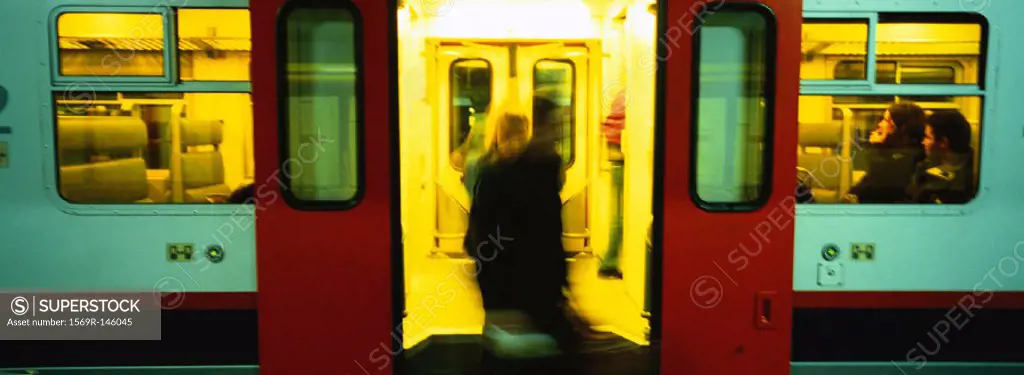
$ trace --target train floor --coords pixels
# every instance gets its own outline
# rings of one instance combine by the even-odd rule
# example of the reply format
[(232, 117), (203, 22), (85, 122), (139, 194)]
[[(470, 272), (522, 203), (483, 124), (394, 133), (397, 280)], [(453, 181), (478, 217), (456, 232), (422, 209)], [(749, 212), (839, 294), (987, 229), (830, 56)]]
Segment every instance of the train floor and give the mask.
[[(406, 351), (404, 355), (404, 361), (400, 375), (494, 375), (490, 373), (484, 373), (482, 363), (485, 354), (480, 342), (480, 337), (476, 335), (450, 335), (446, 336), (435, 336)], [(657, 350), (653, 347), (641, 346), (616, 336), (586, 341), (584, 348), (584, 363), (582, 373), (573, 375), (654, 375), (658, 373)]]

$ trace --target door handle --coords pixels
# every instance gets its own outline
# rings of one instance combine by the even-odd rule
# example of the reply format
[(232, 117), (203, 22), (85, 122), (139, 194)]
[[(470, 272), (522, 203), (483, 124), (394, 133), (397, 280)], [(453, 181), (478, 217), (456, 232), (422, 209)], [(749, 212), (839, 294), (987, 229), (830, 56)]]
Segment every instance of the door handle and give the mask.
[(773, 303), (778, 292), (770, 291), (762, 291), (756, 293), (755, 304), (755, 326), (760, 329), (767, 330), (773, 329), (775, 328), (773, 312)]

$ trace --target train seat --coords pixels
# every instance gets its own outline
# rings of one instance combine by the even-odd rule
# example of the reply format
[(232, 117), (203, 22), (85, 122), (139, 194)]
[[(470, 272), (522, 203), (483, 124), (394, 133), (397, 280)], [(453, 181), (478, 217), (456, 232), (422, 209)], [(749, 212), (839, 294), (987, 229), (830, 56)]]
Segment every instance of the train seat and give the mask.
[(137, 117), (121, 116), (59, 116), (57, 120), (61, 195), (70, 202), (93, 203), (128, 203), (149, 201), (146, 163), (141, 154), (148, 142), (146, 124)]
[[(225, 183), (224, 159), (219, 147), (223, 140), (223, 122), (219, 120), (206, 121), (181, 119), (181, 142), (182, 146), (196, 149), (185, 152), (180, 156), (183, 196), (184, 202), (191, 203), (204, 203), (212, 199), (227, 198), (233, 190)], [(202, 146), (206, 150), (199, 150)]]
[(841, 154), (842, 132), (842, 121), (823, 123), (799, 123), (799, 143), (798, 166), (807, 170), (810, 176), (806, 182), (810, 186), (816, 201), (820, 203), (837, 203), (843, 195), (841, 184), (844, 163), (849, 164), (848, 161), (844, 161)]

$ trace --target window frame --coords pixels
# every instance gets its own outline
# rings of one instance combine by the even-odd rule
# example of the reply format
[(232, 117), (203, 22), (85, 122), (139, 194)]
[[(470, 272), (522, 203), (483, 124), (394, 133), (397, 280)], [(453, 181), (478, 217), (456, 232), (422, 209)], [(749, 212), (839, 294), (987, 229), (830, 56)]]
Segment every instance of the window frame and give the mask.
[(578, 108), (577, 97), (577, 86), (578, 84), (576, 63), (572, 60), (567, 58), (542, 58), (534, 62), (531, 73), (532, 90), (536, 90), (537, 86), (536, 78), (538, 65), (542, 62), (564, 63), (569, 65), (571, 69), (570, 96), (571, 105), (569, 110), (572, 115), (572, 122), (570, 125), (569, 137), (568, 135), (570, 156), (569, 160), (563, 160), (563, 169), (567, 170), (574, 166), (576, 159), (576, 144), (578, 117), (576, 113)]
[[(826, 80), (800, 80), (800, 96), (885, 96), (908, 97), (976, 97), (979, 101), (979, 124), (975, 194), (971, 200), (963, 204), (919, 204), (907, 203), (885, 204), (843, 204), (797, 203), (797, 212), (802, 215), (829, 216), (856, 214), (943, 216), (960, 216), (969, 214), (985, 197), (985, 179), (981, 176), (984, 169), (985, 122), (988, 115), (990, 99), (986, 88), (988, 78), (987, 63), (996, 52), (991, 44), (991, 29), (988, 19), (980, 13), (965, 11), (962, 7), (946, 11), (924, 10), (919, 11), (902, 9), (884, 10), (866, 14), (862, 12), (805, 11), (804, 20), (837, 18), (870, 19), (868, 47), (868, 70), (869, 80), (861, 81)], [(876, 82), (877, 56), (875, 45), (878, 24), (891, 22), (939, 24), (943, 23), (960, 24), (976, 24), (980, 26), (980, 34), (977, 73), (977, 83), (951, 84), (880, 84)], [(954, 68), (959, 77), (963, 74), (960, 66)]]
[[(250, 61), (249, 76), (249, 80), (181, 80), (181, 56), (178, 52), (181, 41), (178, 27), (180, 23), (179, 12), (181, 9), (194, 10), (242, 10), (247, 12), (250, 22), (250, 29), (252, 22), (252, 12), (247, 0), (188, 0), (192, 3), (201, 3), (184, 6), (174, 7), (171, 16), (175, 26), (174, 33), (174, 56), (175, 76), (172, 77), (172, 82), (177, 84), (194, 83), (213, 83), (214, 85), (239, 84), (251, 85), (253, 72), (251, 65), (253, 57), (251, 47), (249, 61)], [(241, 2), (241, 6), (219, 5), (205, 5), (207, 1)], [(252, 40), (254, 39), (250, 30), (250, 47), (253, 46)]]
[[(43, 94), (42, 110), (50, 113), (43, 117), (42, 131), (45, 153), (42, 158), (44, 170), (45, 195), (56, 208), (69, 215), (106, 217), (143, 216), (222, 216), (226, 217), (251, 216), (255, 215), (255, 207), (251, 204), (214, 203), (73, 203), (64, 199), (59, 190), (59, 167), (57, 159), (57, 112), (55, 106), (54, 93), (68, 92), (85, 87), (98, 93), (169, 93), (176, 92), (188, 94), (197, 93), (233, 93), (253, 95), (251, 81), (193, 81), (179, 82), (175, 79), (165, 83), (161, 77), (128, 76), (103, 78), (86, 76), (60, 76), (55, 61), (59, 61), (56, 18), (61, 14), (70, 12), (83, 13), (127, 13), (119, 10), (129, 9), (139, 13), (156, 13), (155, 8), (171, 16), (176, 15), (176, 9), (249, 9), (248, 0), (190, 0), (188, 4), (176, 5), (161, 4), (153, 5), (152, 1), (132, 0), (95, 0), (83, 5), (60, 6), (51, 11), (45, 26), (49, 45), (45, 50), (47, 64), (41, 64), (39, 72), (51, 80)], [(172, 23), (165, 18), (163, 22), (172, 29), (165, 28), (165, 51), (173, 45), (177, 51), (177, 19)], [(176, 58), (170, 63), (177, 68)], [(165, 65), (169, 61), (165, 53)], [(166, 39), (169, 32), (170, 39)]]
[[(358, 7), (350, 1), (298, 0), (290, 0), (282, 6), (275, 19), (276, 53), (275, 57), (278, 115), (277, 121), (278, 143), (278, 169), (283, 173), (275, 173), (281, 181), (281, 191), (283, 199), (291, 208), (303, 211), (347, 211), (359, 206), (365, 195), (366, 186), (365, 175), (365, 123), (364, 30), (364, 19)], [(356, 192), (350, 199), (342, 201), (314, 200), (307, 200), (296, 197), (291, 186), (291, 180), (285, 172), (289, 169), (285, 162), (291, 159), (290, 145), (289, 98), (289, 81), (287, 77), (288, 53), (288, 18), (298, 9), (317, 9), (346, 10), (352, 18), (354, 46), (355, 84), (356, 112), (356, 148), (355, 152), (356, 164)]]
[(763, 146), (761, 150), (761, 184), (757, 191), (759, 196), (753, 201), (741, 202), (709, 202), (702, 199), (698, 192), (698, 146), (699, 128), (698, 123), (699, 115), (701, 53), (700, 49), (703, 27), (699, 27), (692, 35), (691, 56), (690, 110), (689, 152), (690, 156), (689, 193), (692, 202), (702, 210), (715, 213), (747, 213), (759, 210), (767, 204), (773, 192), (773, 172), (775, 145), (775, 110), (777, 86), (776, 76), (778, 49), (778, 21), (773, 10), (761, 3), (736, 3), (728, 2), (716, 10), (715, 14), (729, 11), (757, 13), (766, 21), (763, 40), (765, 46), (763, 88), (762, 98), (764, 102), (764, 125), (762, 138)]
[[(101, 85), (105, 85), (109, 83), (121, 83), (125, 84), (140, 83), (174, 85), (178, 74), (177, 51), (177, 22), (170, 7), (165, 5), (152, 7), (136, 6), (120, 6), (112, 7), (90, 6), (63, 6), (54, 8), (51, 12), (47, 28), (49, 32), (49, 47), (50, 75), (53, 85), (66, 86), (73, 86), (85, 83), (95, 83)], [(110, 76), (66, 75), (61, 74), (61, 53), (59, 41), (59, 21), (61, 16), (71, 13), (126, 14), (159, 14), (163, 24), (163, 76)]]
[[(969, 93), (972, 88), (984, 92), (986, 83), (986, 66), (989, 58), (990, 26), (987, 18), (980, 14), (962, 11), (958, 12), (944, 12), (882, 11), (869, 13), (857, 12), (804, 12), (803, 22), (857, 22), (868, 21), (867, 45), (865, 62), (866, 76), (864, 80), (838, 80), (834, 79), (810, 80), (800, 79), (801, 96), (805, 92), (824, 93), (837, 93), (849, 91), (878, 90), (908, 90), (904, 88), (897, 88), (892, 86), (901, 86), (908, 87), (912, 90), (933, 87), (937, 89)], [(980, 28), (979, 50), (976, 83), (952, 84), (887, 84), (877, 83), (877, 36), (879, 24), (886, 23), (962, 24), (977, 24)]]

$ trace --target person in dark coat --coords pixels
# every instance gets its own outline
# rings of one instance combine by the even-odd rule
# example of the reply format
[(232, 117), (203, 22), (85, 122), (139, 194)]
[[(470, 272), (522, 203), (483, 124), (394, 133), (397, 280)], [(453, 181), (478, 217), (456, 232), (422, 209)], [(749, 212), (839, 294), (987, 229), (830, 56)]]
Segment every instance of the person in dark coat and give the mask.
[[(480, 170), (464, 245), (470, 257), (477, 262), (477, 280), (486, 314), (504, 311), (518, 311), (526, 317), (533, 331), (544, 333), (554, 339), (561, 354), (544, 367), (556, 366), (560, 373), (571, 373), (577, 364), (576, 355), (581, 339), (568, 315), (568, 268), (562, 243), (561, 201), (560, 193), (564, 180), (563, 160), (557, 151), (558, 131), (554, 122), (549, 120), (556, 107), (548, 99), (536, 98), (534, 104), (534, 119), (533, 134), (529, 142), (515, 155), (503, 154)], [(525, 116), (507, 114), (498, 122), (513, 123), (522, 122)]]
[(972, 199), (976, 192), (973, 169), (973, 151), (971, 147), (971, 133), (970, 124), (960, 112), (937, 112), (927, 119), (925, 138), (922, 144), (928, 156), (926, 160), (918, 164), (915, 174), (907, 190), (913, 203), (961, 204), (966, 203)]
[(921, 107), (912, 103), (903, 102), (892, 104), (885, 112), (875, 131), (871, 134), (868, 147), (859, 157), (865, 157), (867, 164), (867, 171), (862, 180), (850, 190), (847, 199), (862, 203), (889, 203), (904, 202), (909, 200), (906, 189), (918, 163), (924, 159), (924, 153), (921, 143), (924, 137), (924, 128), (925, 114)]

